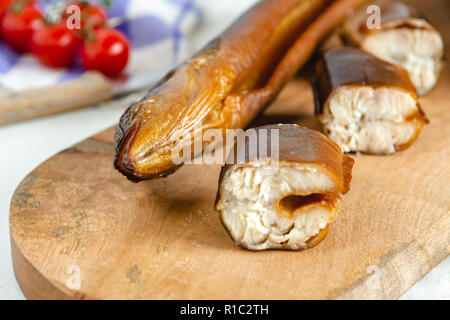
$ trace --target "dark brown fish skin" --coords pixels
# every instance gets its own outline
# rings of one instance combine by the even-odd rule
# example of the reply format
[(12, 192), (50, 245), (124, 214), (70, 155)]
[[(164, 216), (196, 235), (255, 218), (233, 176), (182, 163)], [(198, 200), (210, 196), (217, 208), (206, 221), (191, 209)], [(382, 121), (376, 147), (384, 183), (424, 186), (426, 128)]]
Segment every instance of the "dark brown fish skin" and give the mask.
[(383, 6), (381, 12), (381, 22), (382, 24), (396, 20), (408, 18), (418, 18), (423, 19), (424, 15), (420, 11), (413, 7), (403, 3), (399, 2), (389, 2)]
[[(398, 66), (377, 58), (369, 53), (359, 49), (347, 47), (341, 47), (327, 51), (317, 65), (317, 78), (312, 83), (315, 105), (315, 114), (319, 115), (323, 114), (323, 108), (333, 91), (340, 86), (363, 86), (395, 88), (409, 93), (416, 100), (417, 111), (407, 117), (406, 121), (417, 121), (422, 126), (429, 123), (427, 116), (418, 102), (418, 94), (409, 77), (408, 72), (404, 69)], [(395, 147), (397, 151), (406, 149), (414, 143), (420, 134), (421, 129), (418, 129), (413, 137), (406, 143)]]
[[(352, 170), (354, 163), (353, 158), (343, 154), (339, 146), (320, 132), (313, 130), (294, 124), (273, 124), (250, 129), (255, 131), (257, 138), (261, 130), (279, 130), (279, 138), (278, 142), (279, 152), (277, 159), (273, 155), (262, 157), (259, 156), (259, 151), (260, 143), (255, 143), (258, 149), (256, 153), (249, 153), (248, 142), (244, 144), (237, 144), (233, 150), (237, 153), (239, 147), (244, 152), (245, 156), (243, 161), (224, 165), (221, 170), (218, 185), (218, 190), (215, 201), (215, 210), (220, 213), (219, 205), (223, 197), (221, 192), (222, 190), (221, 186), (226, 175), (231, 172), (236, 165), (241, 166), (254, 161), (268, 160), (282, 162), (292, 162), (302, 164), (315, 164), (325, 169), (328, 174), (336, 183), (336, 189), (323, 194), (312, 195), (314, 199), (309, 201), (309, 205), (320, 202), (332, 206), (336, 205), (336, 199), (340, 199), (342, 194), (346, 194), (350, 189), (350, 185), (352, 177)], [(328, 232), (329, 227), (328, 225), (315, 236), (310, 238), (307, 242), (307, 248), (312, 248), (324, 240)], [(272, 141), (268, 138), (265, 150), (271, 150)], [(231, 233), (222, 219), (222, 215), (220, 215), (222, 224), (232, 238)], [(251, 249), (243, 243), (238, 243), (247, 249)], [(302, 204), (297, 204), (298, 207), (302, 207)], [(284, 197), (277, 202), (279, 203)]]
[[(263, 130), (278, 130), (279, 141), (277, 141), (279, 148), (278, 157), (274, 159), (272, 154), (260, 158), (259, 148), (255, 154), (249, 152), (248, 143), (235, 145), (234, 152), (237, 153), (242, 152), (246, 156), (240, 164), (263, 160), (282, 161), (301, 163), (317, 164), (325, 168), (336, 183), (337, 189), (333, 191), (336, 193), (345, 194), (349, 191), (352, 177), (352, 168), (354, 164), (354, 160), (350, 157), (342, 153), (341, 148), (334, 142), (323, 134), (318, 131), (313, 130), (294, 124), (273, 124), (250, 129), (256, 131), (256, 137), (259, 137), (259, 132)], [(236, 163), (228, 163), (228, 162), (222, 167), (219, 180), (219, 188), (222, 183), (224, 176)], [(268, 137), (266, 147), (268, 151), (272, 149), (272, 141)], [(221, 196), (218, 193), (216, 199), (216, 205)], [(256, 147), (260, 147), (259, 139)]]
[(404, 69), (388, 62), (382, 60), (362, 50), (354, 48), (345, 47), (330, 50), (324, 54), (317, 66), (317, 77), (313, 84), (313, 88), (316, 108), (316, 114), (323, 114), (323, 107), (333, 90), (344, 85), (365, 85), (375, 87), (387, 87), (399, 89), (409, 93), (416, 101), (418, 97), (417, 92), (409, 77), (408, 72)]
[(321, 40), (356, 7), (366, 0), (264, 0), (254, 6), (221, 35), (198, 53), (175, 69), (149, 91), (143, 99), (129, 107), (122, 116), (115, 135), (116, 155), (114, 165), (122, 173), (134, 182), (167, 176), (180, 168), (171, 161), (171, 151), (176, 144), (173, 140), (174, 136), (185, 135), (191, 132), (193, 127), (202, 124), (203, 128), (243, 128), (274, 99), (283, 86), (307, 60)]
[[(399, 2), (389, 2), (381, 6), (380, 18), (381, 18), (381, 29), (391, 28), (395, 27), (396, 28), (407, 26), (411, 24), (413, 19), (420, 19), (427, 20), (424, 15), (420, 11), (413, 7), (403, 3)], [(362, 22), (361, 27), (361, 31), (367, 33), (373, 32), (375, 30), (369, 30), (366, 24)], [(433, 28), (429, 23), (423, 27), (426, 28)]]
[[(404, 28), (411, 28), (438, 31), (430, 22), (419, 10), (404, 3), (392, 1), (382, 1), (380, 4), (380, 29), (369, 29), (366, 23), (368, 16), (365, 10), (357, 12), (345, 22), (342, 32), (342, 38), (346, 45), (351, 46), (359, 47), (365, 37), (371, 34), (384, 31), (391, 29)], [(421, 23), (417, 24), (419, 20)]]

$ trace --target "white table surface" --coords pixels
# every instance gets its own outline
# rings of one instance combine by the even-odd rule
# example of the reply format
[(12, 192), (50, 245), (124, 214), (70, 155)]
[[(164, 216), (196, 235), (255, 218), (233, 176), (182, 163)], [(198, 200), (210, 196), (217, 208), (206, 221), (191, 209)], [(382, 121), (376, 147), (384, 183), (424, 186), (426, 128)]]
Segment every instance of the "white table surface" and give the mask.
[[(115, 124), (127, 105), (118, 104), (111, 106), (90, 107), (86, 109), (6, 126), (0, 128), (0, 299), (24, 299), (22, 294), (15, 280), (11, 261), (8, 220), (10, 199), (16, 187), (29, 172), (43, 161), (59, 151), (99, 131)], [(193, 47), (200, 47), (229, 24), (239, 13), (256, 1), (254, 0), (229, 0), (219, 1), (201, 0), (202, 4), (205, 9), (205, 14), (202, 28), (195, 35), (193, 39)], [(450, 299), (450, 257), (448, 257), (408, 291), (401, 299)]]

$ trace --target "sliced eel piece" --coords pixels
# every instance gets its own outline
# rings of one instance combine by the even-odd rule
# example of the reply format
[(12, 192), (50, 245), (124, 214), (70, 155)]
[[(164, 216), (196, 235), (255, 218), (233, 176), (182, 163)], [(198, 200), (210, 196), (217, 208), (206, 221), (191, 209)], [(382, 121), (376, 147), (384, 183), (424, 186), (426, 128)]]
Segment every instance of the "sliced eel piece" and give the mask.
[[(257, 133), (263, 130), (279, 130), (279, 138), (277, 142), (279, 149), (278, 157), (251, 154), (250, 149), (245, 149), (245, 160), (226, 165), (222, 168), (216, 201), (215, 210), (219, 212), (223, 224), (236, 244), (251, 250), (280, 249), (299, 250), (313, 247), (324, 239), (328, 231), (329, 224), (334, 220), (342, 202), (341, 195), (347, 193), (349, 189), (353, 159), (343, 154), (339, 146), (319, 132), (295, 125), (285, 124), (281, 125), (272, 125), (256, 128)], [(236, 150), (246, 146), (237, 145)], [(270, 139), (269, 144), (276, 143)], [(262, 146), (258, 143), (258, 149)]]
[(381, 29), (369, 29), (366, 23), (368, 16), (362, 12), (357, 14), (346, 22), (343, 34), (348, 43), (359, 47), (382, 59), (403, 67), (408, 71), (411, 80), (420, 96), (430, 91), (436, 84), (443, 65), (444, 46), (442, 37), (435, 27), (431, 25), (423, 15), (414, 8), (400, 2), (389, 2), (381, 7)]
[(324, 133), (341, 147), (344, 152), (358, 152), (374, 154), (390, 154), (410, 146), (417, 138), (422, 128), (428, 121), (418, 103), (416, 90), (410, 80), (406, 71), (402, 68), (382, 60), (364, 51), (353, 48), (337, 48), (325, 53), (317, 68), (317, 79), (313, 86), (316, 102), (316, 114)]

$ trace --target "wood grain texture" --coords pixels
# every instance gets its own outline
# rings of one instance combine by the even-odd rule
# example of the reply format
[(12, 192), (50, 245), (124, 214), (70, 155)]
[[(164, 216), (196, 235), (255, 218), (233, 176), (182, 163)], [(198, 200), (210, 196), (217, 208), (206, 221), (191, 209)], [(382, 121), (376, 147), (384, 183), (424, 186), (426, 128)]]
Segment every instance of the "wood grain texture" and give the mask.
[(113, 93), (111, 82), (101, 74), (93, 71), (85, 73), (77, 79), (48, 87), (19, 91), (4, 91), (0, 92), (0, 125), (3, 125), (69, 111), (93, 105), (107, 100), (111, 98)]
[[(314, 249), (296, 252), (277, 251), (251, 252), (235, 247), (213, 209), (220, 166), (186, 165), (176, 173), (164, 179), (133, 184), (113, 169), (112, 129), (102, 132), (52, 157), (27, 176), (17, 189), (11, 202), (10, 223), (13, 259), (17, 280), (27, 298), (112, 299), (312, 299), (397, 298), (450, 253), (450, 70), (447, 65), (437, 88), (420, 101), (432, 124), (425, 127), (417, 142), (409, 149), (391, 156), (356, 156), (351, 190), (344, 198), (343, 206), (326, 239)], [(317, 130), (311, 91), (306, 80), (298, 80), (289, 84), (278, 99), (255, 124), (294, 122)], [(447, 16), (450, 9), (450, 2), (436, 0), (426, 12), (442, 31), (449, 49), (450, 20)], [(81, 288), (76, 290), (68, 289), (69, 267), (77, 265), (81, 272)]]

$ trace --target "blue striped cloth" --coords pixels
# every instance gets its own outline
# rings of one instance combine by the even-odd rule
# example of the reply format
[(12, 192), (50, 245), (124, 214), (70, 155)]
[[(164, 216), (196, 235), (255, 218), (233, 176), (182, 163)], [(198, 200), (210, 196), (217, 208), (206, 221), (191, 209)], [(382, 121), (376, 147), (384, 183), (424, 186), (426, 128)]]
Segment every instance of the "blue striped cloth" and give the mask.
[[(201, 11), (195, 0), (112, 0), (112, 5), (108, 10), (109, 16), (119, 22), (117, 28), (125, 33), (130, 40), (132, 47), (131, 57), (123, 77), (115, 81), (125, 90), (128, 86), (135, 87), (155, 79), (191, 54), (188, 37), (198, 25), (201, 19)], [(77, 78), (84, 72), (79, 62), (69, 69), (61, 69), (57, 70), (44, 67), (30, 54), (18, 55), (7, 46), (4, 42), (0, 40), (0, 89), (22, 90), (52, 85)], [(43, 10), (48, 10), (53, 5), (62, 0), (45, 0), (40, 2)]]

